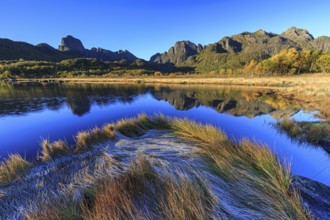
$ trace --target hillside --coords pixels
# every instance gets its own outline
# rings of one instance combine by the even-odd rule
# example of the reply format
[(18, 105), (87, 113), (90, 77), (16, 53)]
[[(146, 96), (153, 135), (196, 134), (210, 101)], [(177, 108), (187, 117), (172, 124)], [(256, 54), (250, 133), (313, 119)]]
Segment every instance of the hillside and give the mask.
[(325, 53), (330, 51), (330, 37), (323, 36), (316, 39), (306, 30), (293, 27), (280, 34), (269, 33), (263, 30), (259, 30), (255, 32), (245, 32), (228, 37), (223, 38), (217, 42), (206, 46), (197, 45), (189, 41), (179, 41), (165, 53), (158, 53), (151, 57), (150, 62), (162, 64), (163, 63), (172, 63), (178, 66), (184, 66), (195, 67), (197, 71), (205, 71), (218, 70), (224, 68), (229, 68), (233, 69), (242, 68), (252, 60), (260, 61), (269, 58), (273, 55), (278, 53), (284, 49), (295, 48), (299, 51), (304, 49), (321, 51)]
[(80, 58), (94, 58), (105, 61), (118, 61), (122, 60), (133, 61), (137, 59), (133, 54), (126, 50), (124, 51), (120, 50), (115, 52), (108, 50), (100, 48), (85, 49), (81, 41), (69, 35), (69, 36), (62, 38), (61, 43), (57, 49), (56, 49), (45, 43), (34, 45), (23, 42), (18, 42), (7, 39), (0, 39), (0, 60), (15, 60), (22, 59), (27, 60), (50, 61), (55, 61), (55, 62), (67, 59)]

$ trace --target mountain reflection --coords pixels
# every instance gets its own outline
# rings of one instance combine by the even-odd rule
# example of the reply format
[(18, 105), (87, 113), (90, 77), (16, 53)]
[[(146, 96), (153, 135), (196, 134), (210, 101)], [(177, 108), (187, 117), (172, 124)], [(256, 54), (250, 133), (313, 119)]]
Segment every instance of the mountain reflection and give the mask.
[(263, 114), (271, 114), (275, 117), (279, 117), (287, 114), (292, 114), (295, 110), (301, 106), (291, 100), (276, 95), (275, 91), (249, 88), (210, 86), (211, 85), (199, 86), (175, 85), (167, 86), (149, 85), (103, 84), (51, 84), (45, 85), (34, 83), (21, 83), (19, 84), (3, 84), (0, 88), (0, 116), (13, 115), (20, 115), (43, 110), (48, 109), (56, 111), (61, 109), (66, 104), (74, 115), (82, 116), (88, 113), (91, 109), (93, 105), (104, 106), (110, 105), (116, 102), (126, 103), (130, 103), (134, 102), (135, 98), (144, 94), (151, 94), (155, 99), (165, 101), (179, 110), (188, 110), (195, 107), (204, 106), (210, 107), (219, 112), (240, 116), (254, 117)]

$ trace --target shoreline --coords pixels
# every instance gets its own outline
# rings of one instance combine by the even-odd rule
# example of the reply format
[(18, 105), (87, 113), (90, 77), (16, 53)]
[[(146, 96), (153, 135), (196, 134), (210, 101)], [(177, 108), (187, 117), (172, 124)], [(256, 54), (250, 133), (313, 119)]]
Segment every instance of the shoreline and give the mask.
[[(154, 84), (158, 83), (167, 84), (202, 84), (235, 85), (260, 86), (288, 87), (302, 85), (306, 85), (306, 82), (302, 82), (298, 80), (311, 80), (313, 84), (316, 81), (320, 83), (330, 82), (330, 74), (324, 73), (316, 73), (314, 74), (304, 74), (296, 76), (280, 76), (258, 77), (243, 77), (239, 76), (235, 77), (217, 77), (213, 76), (193, 75), (180, 75), (173, 77), (167, 76), (159, 77), (155, 76), (137, 77), (132, 76), (114, 77), (92, 77), (82, 78), (78, 77), (70, 78), (18, 78), (16, 82), (42, 82), (46, 81), (63, 82), (70, 82), (81, 83), (85, 82), (92, 83), (150, 83)], [(322, 78), (322, 80), (316, 80), (318, 78)]]

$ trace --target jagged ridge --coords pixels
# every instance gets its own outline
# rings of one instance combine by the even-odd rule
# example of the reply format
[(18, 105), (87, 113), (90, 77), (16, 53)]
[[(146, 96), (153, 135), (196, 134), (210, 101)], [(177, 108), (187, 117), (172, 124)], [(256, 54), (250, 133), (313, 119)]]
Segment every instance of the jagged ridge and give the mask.
[(330, 37), (321, 36), (315, 39), (307, 30), (293, 27), (280, 34), (270, 33), (263, 30), (259, 30), (255, 32), (245, 32), (228, 37), (224, 37), (219, 41), (204, 47), (201, 45), (197, 45), (189, 41), (179, 41), (165, 53), (158, 53), (151, 57), (150, 62), (159, 63), (172, 63), (178, 66), (192, 66), (201, 71), (223, 68), (240, 68), (253, 59), (258, 61), (269, 57), (279, 52), (284, 49), (293, 48), (300, 50), (304, 49), (321, 51), (326, 52), (330, 52)]

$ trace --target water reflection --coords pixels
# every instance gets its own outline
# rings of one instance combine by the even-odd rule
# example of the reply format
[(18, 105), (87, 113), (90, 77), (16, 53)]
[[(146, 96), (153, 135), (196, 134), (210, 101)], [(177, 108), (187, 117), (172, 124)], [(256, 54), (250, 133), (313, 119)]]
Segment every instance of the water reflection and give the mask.
[(220, 113), (225, 113), (238, 116), (244, 115), (251, 118), (259, 115), (272, 113), (276, 117), (283, 116), (283, 114), (292, 115), (299, 107), (292, 100), (279, 97), (271, 90), (257, 90), (249, 88), (201, 86), (165, 86), (110, 84), (54, 84), (46, 85), (29, 83), (31, 84), (7, 84), (2, 86), (0, 92), (0, 116), (4, 117), (10, 115), (20, 115), (45, 109), (54, 110), (59, 110), (65, 102), (75, 116), (82, 116), (91, 111), (91, 106), (95, 104), (101, 106), (109, 105), (115, 102), (130, 103), (134, 101), (134, 98), (140, 95), (150, 93), (156, 100), (163, 100), (167, 102), (178, 110), (187, 110), (201, 106), (206, 106), (211, 107)]
[(142, 86), (122, 85), (85, 84), (52, 84), (46, 85), (35, 83), (25, 83), (21, 84), (5, 84), (1, 86), (0, 93), (0, 116), (15, 115), (19, 115), (42, 110), (44, 109), (59, 110), (65, 101), (68, 107), (70, 108), (73, 114), (81, 116), (89, 112), (93, 104), (102, 105), (108, 105), (118, 100), (124, 103), (128, 103), (132, 102), (135, 96), (145, 93), (148, 91), (147, 87)]

